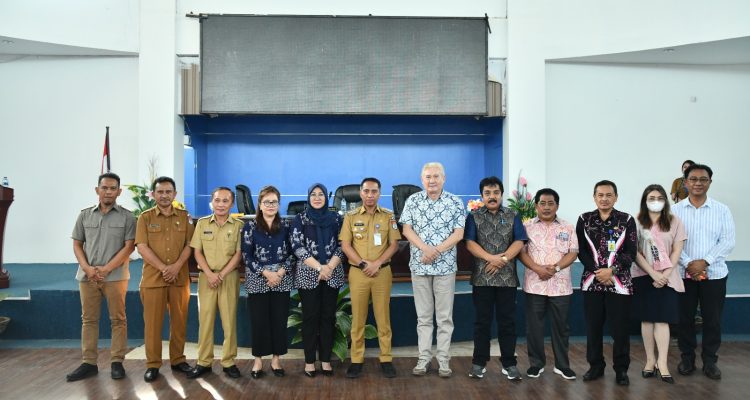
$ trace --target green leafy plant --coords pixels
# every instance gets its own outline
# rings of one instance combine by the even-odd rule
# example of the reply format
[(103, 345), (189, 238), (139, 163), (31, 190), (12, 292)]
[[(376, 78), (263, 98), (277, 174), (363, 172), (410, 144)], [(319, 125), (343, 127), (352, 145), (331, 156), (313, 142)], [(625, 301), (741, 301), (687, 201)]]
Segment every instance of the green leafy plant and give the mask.
[(528, 183), (526, 179), (521, 175), (521, 171), (519, 171), (519, 176), (517, 182), (517, 187), (512, 192), (512, 198), (508, 198), (508, 208), (515, 210), (523, 221), (533, 218), (537, 216), (532, 194), (528, 192), (527, 187)]
[[(352, 323), (351, 308), (351, 301), (346, 297), (350, 291), (347, 285), (338, 295), (335, 323), (333, 352), (341, 361), (345, 360), (349, 348), (351, 327)], [(295, 328), (296, 332), (290, 344), (300, 343), (302, 340), (302, 308), (300, 294), (297, 292), (291, 296), (292, 304), (287, 324), (288, 328)], [(377, 330), (372, 324), (366, 324), (364, 333), (365, 339), (372, 339), (377, 338)]]
[(129, 185), (125, 185), (128, 190), (132, 193), (132, 199), (136, 206), (133, 210), (134, 217), (137, 217), (143, 212), (155, 206), (156, 202), (151, 191), (150, 192), (150, 188), (145, 185)]

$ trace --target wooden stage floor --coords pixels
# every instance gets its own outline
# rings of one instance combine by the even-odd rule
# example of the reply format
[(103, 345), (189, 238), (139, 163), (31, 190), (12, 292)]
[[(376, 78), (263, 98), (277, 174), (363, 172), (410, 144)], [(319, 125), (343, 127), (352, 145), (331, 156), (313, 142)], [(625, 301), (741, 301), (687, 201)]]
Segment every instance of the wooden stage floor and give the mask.
[[(439, 378), (434, 372), (424, 377), (415, 377), (410, 374), (416, 358), (397, 358), (393, 360), (399, 375), (393, 379), (382, 378), (377, 359), (367, 358), (363, 377), (355, 380), (345, 378), (345, 367), (335, 361), (336, 374), (332, 377), (319, 376), (311, 379), (302, 375), (303, 360), (283, 360), (287, 376), (280, 378), (267, 375), (257, 381), (249, 377), (250, 360), (241, 360), (237, 363), (243, 373), (242, 379), (234, 380), (224, 376), (217, 362), (214, 366), (214, 373), (194, 381), (172, 372), (166, 363), (161, 369), (162, 376), (153, 384), (145, 383), (141, 377), (145, 369), (144, 360), (126, 360), (124, 364), (128, 375), (124, 380), (113, 381), (109, 376), (108, 350), (100, 351), (100, 375), (79, 382), (67, 383), (64, 376), (80, 365), (79, 349), (0, 349), (0, 399), (190, 399), (368, 399), (413, 399), (417, 398), (461, 400), (472, 399), (661, 399), (746, 399), (750, 390), (750, 342), (724, 343), (721, 348), (719, 365), (723, 373), (722, 381), (711, 381), (698, 371), (690, 377), (677, 375), (678, 351), (674, 344), (670, 350), (670, 368), (676, 379), (676, 385), (665, 384), (656, 378), (643, 379), (640, 375), (644, 360), (642, 344), (634, 339), (631, 348), (630, 387), (619, 387), (614, 384), (614, 373), (609, 365), (603, 379), (584, 383), (581, 378), (587, 368), (584, 343), (572, 343), (570, 352), (572, 367), (578, 374), (578, 380), (567, 381), (554, 374), (550, 365), (539, 379), (525, 378), (519, 382), (510, 382), (501, 374), (499, 363), (494, 356), (484, 380), (475, 380), (466, 376), (472, 361), (470, 357), (454, 357), (450, 363), (455, 374), (449, 379)], [(519, 367), (523, 373), (528, 366), (525, 344), (520, 344), (517, 349), (519, 356)], [(611, 346), (605, 344), (605, 357), (610, 360)], [(547, 343), (548, 358), (552, 352)]]

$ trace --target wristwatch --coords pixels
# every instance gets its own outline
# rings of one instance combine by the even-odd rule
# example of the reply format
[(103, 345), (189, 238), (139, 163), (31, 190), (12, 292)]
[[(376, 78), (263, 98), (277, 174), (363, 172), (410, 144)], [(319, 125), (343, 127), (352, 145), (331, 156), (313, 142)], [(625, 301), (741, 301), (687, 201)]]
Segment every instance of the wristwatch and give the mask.
[(367, 267), (367, 265), (366, 261), (362, 260), (358, 265), (360, 269), (363, 269)]
[(560, 272), (561, 268), (560, 269), (559, 265), (555, 264), (557, 265), (554, 265), (555, 270), (556, 272)]

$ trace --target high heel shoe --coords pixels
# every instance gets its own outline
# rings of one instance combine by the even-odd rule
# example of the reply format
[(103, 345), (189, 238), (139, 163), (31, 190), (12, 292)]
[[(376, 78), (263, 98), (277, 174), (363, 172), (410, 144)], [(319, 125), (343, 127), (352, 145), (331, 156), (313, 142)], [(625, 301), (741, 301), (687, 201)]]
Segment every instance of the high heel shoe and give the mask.
[(309, 370), (304, 370), (304, 375), (310, 378), (314, 378), (316, 375), (317, 370), (307, 371)]
[(321, 373), (325, 376), (333, 376), (334, 372), (333, 369), (325, 370), (327, 369), (321, 369)]
[(274, 376), (278, 377), (282, 377), (285, 376), (285, 370), (282, 368), (278, 368), (278, 369), (271, 367), (272, 371)]
[(655, 376), (655, 370), (642, 370), (642, 377), (645, 378), (651, 378)]
[(659, 376), (662, 381), (670, 384), (674, 384), (675, 383), (674, 378), (670, 375), (662, 375), (660, 371), (661, 370), (656, 369), (656, 372)]

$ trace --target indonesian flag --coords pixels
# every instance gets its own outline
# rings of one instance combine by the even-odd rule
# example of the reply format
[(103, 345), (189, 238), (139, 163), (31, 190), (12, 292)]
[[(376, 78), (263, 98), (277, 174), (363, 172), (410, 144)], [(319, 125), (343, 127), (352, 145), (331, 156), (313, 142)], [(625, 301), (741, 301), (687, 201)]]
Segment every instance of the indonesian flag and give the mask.
[[(107, 125), (106, 129), (106, 133), (104, 146), (103, 153), (101, 168), (101, 173), (110, 172), (111, 170), (110, 161), (110, 157), (109, 134), (109, 128)], [(106, 170), (105, 168), (106, 165)]]

